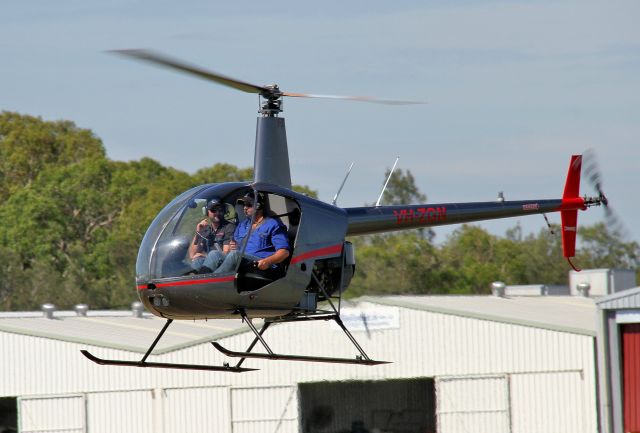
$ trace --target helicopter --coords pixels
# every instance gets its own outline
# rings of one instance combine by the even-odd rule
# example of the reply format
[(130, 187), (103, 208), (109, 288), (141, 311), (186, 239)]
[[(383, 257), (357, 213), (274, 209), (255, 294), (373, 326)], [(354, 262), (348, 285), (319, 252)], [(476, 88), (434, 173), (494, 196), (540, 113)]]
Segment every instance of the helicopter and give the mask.
[[(369, 357), (343, 323), (340, 314), (342, 295), (349, 285), (356, 269), (355, 250), (346, 237), (519, 216), (560, 212), (563, 255), (575, 270), (571, 259), (575, 254), (578, 211), (601, 205), (607, 206), (609, 202), (599, 186), (595, 197), (579, 196), (583, 155), (571, 156), (562, 198), (507, 201), (501, 196), (495, 201), (484, 202), (396, 205), (379, 205), (344, 208), (324, 202), (292, 190), (285, 121), (282, 115), (284, 97), (328, 98), (397, 105), (417, 102), (360, 97), (284, 92), (276, 84), (260, 86), (223, 75), (150, 50), (118, 50), (114, 53), (185, 73), (244, 92), (258, 95), (259, 102), (254, 155), (254, 180), (246, 182), (233, 182), (201, 185), (182, 193), (163, 208), (151, 223), (140, 245), (136, 263), (136, 288), (139, 299), (150, 312), (167, 321), (140, 361), (102, 359), (85, 350), (80, 351), (91, 361), (104, 365), (202, 370), (240, 373), (255, 370), (241, 366), (246, 359), (261, 359), (352, 364), (372, 366), (387, 363)], [(281, 222), (290, 245), (289, 255), (279, 266), (279, 272), (264, 272), (253, 263), (240, 260), (229, 272), (194, 272), (189, 262), (189, 251), (195, 239), (194, 228), (206, 215), (209, 203), (214, 199), (220, 205), (226, 221), (239, 224), (256, 216), (245, 214), (244, 203), (248, 199), (257, 205), (261, 204), (264, 214)], [(226, 356), (240, 358), (235, 365), (204, 365), (152, 362), (147, 359), (173, 320), (238, 319), (243, 319), (255, 337), (244, 352), (231, 351), (214, 341), (213, 347)], [(266, 342), (264, 333), (273, 324), (316, 320), (333, 321), (339, 326), (358, 352), (354, 358), (322, 357), (274, 353)], [(264, 347), (264, 352), (252, 352), (258, 342)], [(248, 242), (243, 242), (237, 247), (243, 255)], [(262, 318), (263, 324), (259, 330), (252, 322)], [(245, 239), (251, 236), (251, 227)]]

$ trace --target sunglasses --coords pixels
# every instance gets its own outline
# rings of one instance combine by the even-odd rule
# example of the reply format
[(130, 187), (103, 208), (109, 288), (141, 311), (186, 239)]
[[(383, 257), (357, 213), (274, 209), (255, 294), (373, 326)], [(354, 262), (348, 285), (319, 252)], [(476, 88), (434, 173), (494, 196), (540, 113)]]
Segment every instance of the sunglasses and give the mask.
[(207, 209), (210, 211), (208, 212), (217, 213), (222, 213), (224, 209), (217, 207), (215, 208)]
[(253, 207), (253, 204), (251, 203), (246, 203), (246, 201), (243, 205), (244, 207), (251, 208)]

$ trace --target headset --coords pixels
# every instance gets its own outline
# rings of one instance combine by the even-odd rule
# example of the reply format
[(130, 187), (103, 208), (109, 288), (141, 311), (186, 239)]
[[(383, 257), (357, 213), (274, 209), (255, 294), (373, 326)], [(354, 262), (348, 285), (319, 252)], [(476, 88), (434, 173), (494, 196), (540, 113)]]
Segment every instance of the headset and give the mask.
[(256, 210), (259, 210), (264, 208), (265, 201), (265, 197), (263, 193), (258, 192), (256, 195), (256, 199), (254, 205)]
[(255, 209), (258, 210), (264, 209), (265, 205), (266, 198), (264, 194), (265, 193), (257, 192), (255, 195), (251, 192), (247, 192), (243, 197), (243, 198), (238, 200), (239, 202), (243, 202), (245, 198), (250, 199)]

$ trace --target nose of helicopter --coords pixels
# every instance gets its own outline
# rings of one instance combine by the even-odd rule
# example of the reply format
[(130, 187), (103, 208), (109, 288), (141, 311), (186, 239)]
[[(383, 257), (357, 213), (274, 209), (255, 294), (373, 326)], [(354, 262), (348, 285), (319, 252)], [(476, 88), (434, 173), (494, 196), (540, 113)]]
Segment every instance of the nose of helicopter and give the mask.
[[(223, 184), (209, 184), (193, 188), (181, 194), (164, 207), (150, 225), (139, 248), (136, 264), (136, 284), (139, 290), (159, 279), (178, 277), (197, 272), (196, 264), (202, 266), (202, 260), (193, 260), (204, 257), (218, 244), (216, 236), (232, 234), (234, 225), (238, 219), (236, 200), (249, 190), (247, 183), (227, 183)], [(216, 218), (211, 218), (210, 204), (215, 198), (216, 204)]]

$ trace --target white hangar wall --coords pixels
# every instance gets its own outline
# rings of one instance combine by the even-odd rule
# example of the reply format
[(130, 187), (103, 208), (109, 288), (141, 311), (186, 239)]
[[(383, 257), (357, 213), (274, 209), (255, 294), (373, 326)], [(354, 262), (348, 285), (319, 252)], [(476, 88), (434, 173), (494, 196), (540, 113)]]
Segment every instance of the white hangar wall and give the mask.
[[(405, 378), (433, 378), (435, 385), (435, 408), (438, 432), (474, 431), (526, 433), (544, 431), (597, 432), (594, 338), (590, 331), (572, 332), (403, 307), (386, 307), (396, 311), (398, 327), (353, 333), (370, 357), (394, 363), (372, 367), (344, 365), (247, 360), (243, 366), (260, 368), (261, 371), (238, 374), (98, 366), (81, 356), (79, 351), (86, 348), (99, 357), (138, 360), (142, 356), (138, 353), (0, 331), (0, 396), (18, 396), (21, 431), (41, 431), (98, 432), (102, 431), (163, 432), (299, 432), (301, 422), (298, 383), (353, 381), (380, 381)], [(324, 322), (273, 325), (264, 336), (276, 352), (351, 357), (357, 353), (341, 331)], [(221, 355), (208, 343), (149, 358), (153, 361), (221, 365), (235, 360)], [(253, 337), (250, 333), (244, 333), (218, 340), (231, 350), (244, 350)], [(326, 404), (339, 406), (343, 400), (339, 394), (328, 394)], [(159, 330), (163, 321), (156, 320)]]
[[(440, 431), (464, 431), (461, 424), (474, 426), (473, 431), (488, 431), (537, 432), (542, 431), (597, 432), (594, 340), (593, 336), (437, 313), (400, 308), (400, 330), (371, 331), (371, 340), (363, 333), (355, 333), (356, 337), (372, 358), (393, 361), (393, 364), (373, 367), (342, 366), (338, 367), (320, 367), (316, 364), (291, 364), (285, 368), (272, 367), (264, 362), (256, 365), (269, 370), (268, 380), (273, 383), (290, 383), (329, 380), (382, 380), (394, 378), (434, 377), (436, 381), (437, 415)], [(341, 342), (330, 349), (339, 356), (353, 356), (356, 352), (347, 344), (342, 344), (346, 339), (339, 331), (319, 332), (320, 324), (280, 325), (266, 334), (274, 342), (292, 342), (288, 350), (300, 353), (328, 354), (313, 346), (318, 342)], [(256, 375), (248, 374), (239, 378), (246, 387), (255, 384)], [(224, 343), (238, 350), (245, 345), (230, 341)], [(484, 418), (485, 430), (478, 430), (478, 418)], [(445, 418), (457, 420), (447, 425), (442, 423)]]

